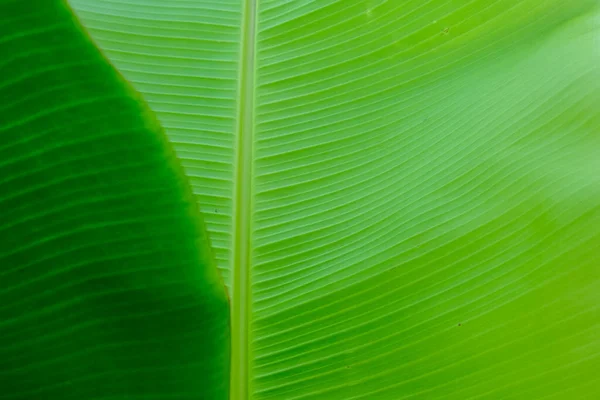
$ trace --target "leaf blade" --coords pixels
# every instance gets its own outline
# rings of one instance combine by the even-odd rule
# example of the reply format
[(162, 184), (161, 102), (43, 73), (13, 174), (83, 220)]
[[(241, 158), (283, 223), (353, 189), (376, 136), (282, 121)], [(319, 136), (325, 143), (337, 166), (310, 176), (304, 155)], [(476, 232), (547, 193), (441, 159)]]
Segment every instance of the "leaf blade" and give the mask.
[[(258, 11), (253, 185), (252, 302), (250, 399), (445, 398), (558, 398), (595, 396), (600, 389), (592, 374), (598, 366), (597, 318), (598, 203), (597, 157), (598, 101), (597, 3), (593, 1), (526, 1), (412, 2), (356, 1), (262, 1)], [(106, 41), (107, 52), (119, 49)]]

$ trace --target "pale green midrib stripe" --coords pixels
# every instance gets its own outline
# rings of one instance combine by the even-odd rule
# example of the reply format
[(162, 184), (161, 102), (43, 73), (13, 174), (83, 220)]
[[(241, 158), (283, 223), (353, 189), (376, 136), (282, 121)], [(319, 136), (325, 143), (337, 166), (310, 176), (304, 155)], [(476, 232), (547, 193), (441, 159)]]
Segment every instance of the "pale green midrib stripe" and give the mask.
[(250, 304), (251, 300), (250, 283), (250, 258), (252, 202), (253, 144), (253, 135), (254, 123), (253, 119), (255, 80), (255, 60), (257, 0), (246, 0), (244, 5), (241, 34), (240, 69), (238, 95), (239, 95), (237, 130), (237, 151), (234, 168), (234, 184), (233, 263), (232, 267), (233, 279), (231, 302), (231, 330), (232, 345), (231, 350), (231, 377), (230, 400), (246, 400), (250, 398), (251, 389), (250, 366), (251, 361), (249, 345), (250, 341)]

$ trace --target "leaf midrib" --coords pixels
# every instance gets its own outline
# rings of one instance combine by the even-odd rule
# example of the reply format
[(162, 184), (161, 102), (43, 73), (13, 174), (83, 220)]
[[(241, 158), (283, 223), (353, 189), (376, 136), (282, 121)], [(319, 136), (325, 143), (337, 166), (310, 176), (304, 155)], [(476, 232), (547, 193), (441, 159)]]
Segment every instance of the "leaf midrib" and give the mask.
[(231, 371), (230, 400), (247, 400), (250, 396), (250, 359), (249, 354), (250, 332), (249, 328), (250, 320), (250, 262), (252, 231), (251, 227), (253, 178), (253, 141), (254, 119), (255, 69), (256, 29), (257, 0), (245, 0), (244, 5), (241, 30), (240, 69), (238, 95), (239, 100), (237, 112), (237, 150), (234, 162), (234, 186), (233, 257), (232, 271), (233, 277), (231, 299)]

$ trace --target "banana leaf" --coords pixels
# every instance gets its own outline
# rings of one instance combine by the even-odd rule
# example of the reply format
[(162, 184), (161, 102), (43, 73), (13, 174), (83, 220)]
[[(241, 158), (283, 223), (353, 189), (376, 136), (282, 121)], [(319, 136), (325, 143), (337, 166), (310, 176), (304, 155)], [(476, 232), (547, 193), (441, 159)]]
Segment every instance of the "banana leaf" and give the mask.
[[(291, 0), (233, 1), (71, 0), (72, 5), (102, 51), (148, 101), (173, 144), (204, 215), (219, 268), (231, 295), (232, 350), (230, 387), (232, 399), (594, 399), (600, 397), (600, 310), (600, 173), (599, 138), (600, 71), (598, 41), (600, 10), (597, 0), (483, 0), (461, 1)], [(195, 398), (208, 398), (199, 390)]]
[(100, 47), (149, 102), (158, 115), (185, 168), (206, 219), (221, 271), (232, 295), (232, 399), (366, 399), (600, 399), (600, 309), (600, 12), (597, 0), (405, 0), (225, 0), (163, 1), (71, 0)]

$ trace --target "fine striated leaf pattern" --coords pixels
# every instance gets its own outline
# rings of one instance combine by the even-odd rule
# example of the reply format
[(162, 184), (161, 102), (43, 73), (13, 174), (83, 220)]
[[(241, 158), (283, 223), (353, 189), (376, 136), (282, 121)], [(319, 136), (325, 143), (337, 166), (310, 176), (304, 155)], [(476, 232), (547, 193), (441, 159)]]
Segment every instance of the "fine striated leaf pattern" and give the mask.
[(100, 53), (63, 1), (56, 0), (0, 0), (0, 400), (103, 400), (228, 399), (229, 361), (229, 320), (228, 303), (192, 193), (159, 124), (146, 105)]
[(230, 286), (232, 226), (233, 203), (232, 198), (237, 101), (237, 97), (241, 9), (239, 0), (207, 1), (190, 0), (70, 1), (109, 57), (144, 96), (165, 128), (196, 194), (202, 199), (199, 203), (211, 235), (211, 239), (225, 283)]
[[(234, 205), (245, 200), (248, 212), (227, 215), (210, 226), (218, 245), (232, 249), (232, 255), (221, 257), (221, 267), (232, 272), (234, 308), (234, 343), (243, 342), (234, 356), (233, 399), (594, 399), (600, 397), (600, 310), (600, 101), (599, 12), (597, 0), (472, 0), (468, 1), (302, 0), (215, 1), (72, 0), (87, 26), (111, 59), (149, 99), (187, 164), (198, 163), (194, 175), (208, 177), (221, 171), (223, 186), (213, 192), (196, 191), (202, 204), (219, 195)], [(237, 108), (238, 121), (218, 130), (192, 122), (214, 117), (218, 101), (200, 105), (192, 96), (207, 97), (201, 79), (211, 76), (214, 67), (227, 76), (210, 93), (229, 104), (220, 116), (229, 122)], [(195, 58), (220, 60), (191, 71), (186, 63)], [(250, 226), (245, 244), (234, 241), (241, 226)], [(225, 85), (239, 77), (237, 92)], [(243, 260), (244, 245), (251, 249), (247, 265)], [(208, 140), (220, 140), (217, 151)], [(186, 128), (189, 140), (177, 135)], [(165, 87), (160, 98), (154, 87)]]

